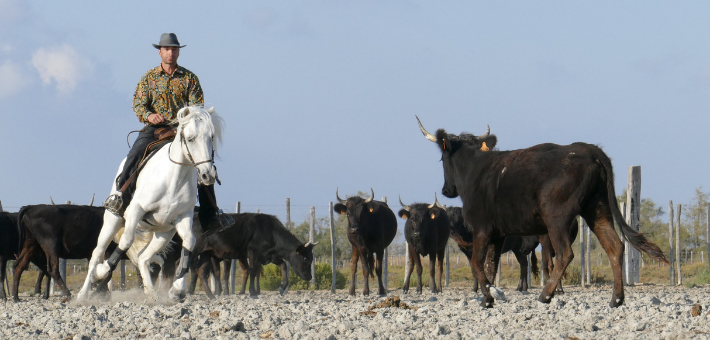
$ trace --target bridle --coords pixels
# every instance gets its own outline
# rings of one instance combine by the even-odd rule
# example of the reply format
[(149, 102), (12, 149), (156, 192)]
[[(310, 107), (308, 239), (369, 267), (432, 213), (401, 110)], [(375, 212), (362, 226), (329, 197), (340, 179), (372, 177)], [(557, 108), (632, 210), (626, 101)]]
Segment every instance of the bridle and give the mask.
[[(206, 163), (210, 163), (214, 164), (214, 155), (215, 151), (213, 147), (211, 159), (206, 160), (198, 162), (195, 162), (193, 157), (185, 140), (184, 134), (182, 128), (179, 135), (181, 145), (184, 145), (187, 152), (188, 158), (191, 163), (186, 163), (178, 162), (172, 159), (170, 155), (171, 151), (172, 143), (169, 147), (168, 154), (170, 161), (176, 164), (196, 167), (200, 164)], [(213, 142), (213, 137), (212, 140)]]

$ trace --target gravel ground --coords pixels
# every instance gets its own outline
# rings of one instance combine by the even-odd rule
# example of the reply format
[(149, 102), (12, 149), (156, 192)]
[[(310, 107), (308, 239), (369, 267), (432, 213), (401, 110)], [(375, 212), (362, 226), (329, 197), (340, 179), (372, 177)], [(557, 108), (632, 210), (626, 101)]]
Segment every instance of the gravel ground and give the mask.
[[(264, 293), (257, 299), (241, 296), (221, 297), (212, 302), (203, 295), (189, 296), (184, 303), (151, 304), (143, 301), (141, 291), (114, 292), (110, 302), (81, 303), (74, 301), (61, 302), (58, 296), (47, 301), (25, 295), (20, 303), (6, 302), (0, 304), (0, 338), (11, 339), (37, 338), (70, 339), (131, 339), (135, 338), (222, 339), (452, 339), (512, 339), (665, 338), (672, 339), (689, 338), (710, 339), (710, 316), (706, 316), (710, 302), (710, 287), (690, 288), (647, 285), (627, 288), (625, 305), (615, 309), (607, 307), (612, 292), (610, 286), (587, 288), (568, 287), (566, 294), (555, 297), (549, 306), (536, 301), (539, 288), (525, 294), (505, 289), (507, 301), (497, 301), (495, 308), (486, 310), (478, 306), (482, 296), (467, 289), (447, 289), (441, 294), (403, 294), (398, 290), (390, 290), (389, 299), (398, 295), (403, 303), (396, 307), (370, 308), (384, 301), (384, 297), (349, 297), (345, 291), (339, 291), (334, 295), (324, 291), (291, 291), (284, 298), (273, 292)], [(696, 303), (702, 306), (701, 316), (693, 317), (691, 310)]]

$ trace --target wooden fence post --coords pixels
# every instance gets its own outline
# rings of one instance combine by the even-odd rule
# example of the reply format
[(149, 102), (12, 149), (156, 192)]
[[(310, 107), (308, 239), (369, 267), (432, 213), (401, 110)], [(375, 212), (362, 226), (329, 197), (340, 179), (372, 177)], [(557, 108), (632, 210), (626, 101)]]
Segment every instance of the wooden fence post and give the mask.
[(585, 221), (580, 215), (578, 218), (578, 223), (579, 233), (578, 231), (580, 242), (580, 279), (581, 277), (580, 283), (581, 287), (585, 288), (585, 276), (586, 272), (585, 265), (586, 264), (585, 257), (585, 249), (586, 251), (585, 242), (585, 236), (584, 227)]
[[(626, 222), (631, 228), (638, 232), (640, 229), (640, 219), (641, 197), (641, 166), (629, 166), (628, 171), (627, 202), (626, 207)], [(630, 267), (628, 271), (629, 275), (628, 284), (640, 283), (640, 252), (629, 244), (629, 247), (625, 249), (629, 254), (629, 263)]]
[(668, 212), (669, 218), (668, 224), (669, 232), (669, 259), (670, 281), (670, 285), (675, 285), (676, 281), (675, 276), (675, 260), (674, 237), (675, 233), (674, 220), (674, 214), (673, 201), (669, 199), (669, 208)]
[(527, 257), (527, 264), (528, 262), (527, 269), (527, 282), (528, 282), (530, 287), (532, 287), (531, 274), (531, 254), (528, 254)]
[[(624, 285), (629, 285), (630, 281), (630, 271), (629, 267), (630, 263), (629, 255), (631, 246), (629, 242), (624, 238), (622, 236), (622, 240), (624, 245), (624, 251), (622, 261), (622, 276)], [(619, 202), (620, 210), (625, 222), (626, 219), (626, 202)]]
[[(382, 264), (383, 268), (383, 285), (386, 291), (388, 288), (388, 247), (385, 247), (384, 251)], [(382, 202), (387, 203), (387, 198), (388, 197), (384, 196), (382, 198)]]
[(331, 294), (336, 292), (336, 271), (337, 273), (336, 264), (336, 249), (335, 236), (334, 225), (333, 204), (332, 200), (329, 204), (330, 228), (331, 250), (332, 255), (331, 259), (332, 273)]
[[(232, 259), (230, 265), (230, 274), (229, 283), (231, 290), (231, 294), (236, 294), (235, 290), (236, 284), (236, 269), (237, 261), (236, 259)], [(241, 202), (237, 201), (235, 210), (237, 214), (241, 213)]]
[[(540, 286), (543, 287), (545, 286), (546, 277), (545, 277), (543, 268), (546, 268), (546, 263), (544, 257), (540, 256)], [(530, 282), (527, 284), (531, 287), (532, 287), (532, 283)]]
[[(311, 212), (310, 216), (309, 241), (309, 242), (313, 243), (315, 242), (314, 237), (315, 239), (315, 225), (316, 219), (315, 210), (315, 206), (312, 206), (310, 212)], [(315, 261), (311, 263), (311, 275), (312, 273), (311, 285), (315, 288), (316, 283), (315, 268)]]
[(125, 260), (120, 260), (120, 289), (121, 291), (125, 291), (126, 283), (125, 285), (126, 279)]
[(450, 276), (450, 248), (448, 244), (447, 244), (445, 252), (445, 263), (446, 263), (445, 267), (446, 271), (445, 274), (445, 287), (449, 288)]
[(496, 270), (496, 273), (495, 286), (499, 288), (501, 285), (501, 278), (502, 272), (501, 268), (502, 264), (502, 260), (501, 262), (499, 258), (498, 263)]
[[(710, 267), (710, 205), (708, 205), (706, 212), (706, 239), (708, 252), (707, 252), (709, 259), (708, 264)], [(704, 256), (702, 256), (703, 258), (704, 260)]]
[(0, 213), (3, 212), (2, 204), (0, 200)]
[(675, 247), (677, 271), (677, 284), (680, 285), (682, 284), (682, 274), (681, 269), (682, 265), (681, 256), (680, 242), (681, 214), (682, 204), (677, 204), (676, 214), (675, 233)]

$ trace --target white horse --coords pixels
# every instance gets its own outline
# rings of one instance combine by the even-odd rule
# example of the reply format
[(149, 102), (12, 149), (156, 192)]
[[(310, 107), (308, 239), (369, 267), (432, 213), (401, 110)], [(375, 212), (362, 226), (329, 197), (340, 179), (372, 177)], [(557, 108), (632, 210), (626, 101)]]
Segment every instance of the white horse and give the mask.
[[(137, 180), (135, 193), (122, 218), (106, 210), (101, 232), (88, 267), (87, 275), (83, 286), (78, 295), (78, 299), (88, 299), (92, 283), (100, 282), (107, 279), (122, 255), (128, 253), (129, 257), (139, 269), (143, 280), (144, 293), (155, 301), (157, 297), (151, 280), (149, 262), (162, 262), (156, 254), (168, 244), (176, 231), (183, 240), (181, 257), (178, 272), (169, 292), (170, 298), (176, 301), (184, 299), (186, 286), (185, 275), (189, 267), (190, 256), (196, 241), (192, 229), (193, 216), (197, 198), (197, 182), (206, 185), (213, 185), (217, 176), (216, 168), (214, 164), (214, 153), (217, 144), (221, 142), (222, 120), (213, 110), (197, 106), (191, 106), (179, 110), (177, 115), (178, 125), (175, 140), (161, 149), (146, 163)], [(104, 253), (112, 238), (118, 243), (118, 247), (108, 259), (104, 261)], [(114, 181), (111, 192), (117, 192)]]

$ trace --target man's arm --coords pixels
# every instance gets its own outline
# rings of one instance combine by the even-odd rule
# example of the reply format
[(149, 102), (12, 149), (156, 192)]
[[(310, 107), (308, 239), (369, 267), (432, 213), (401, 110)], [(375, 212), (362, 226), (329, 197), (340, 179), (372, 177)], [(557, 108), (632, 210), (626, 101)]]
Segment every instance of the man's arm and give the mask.
[(189, 89), (188, 100), (190, 106), (195, 105), (204, 105), (204, 98), (203, 91), (199, 82), (199, 80), (196, 75), (193, 74), (192, 78), (190, 82), (191, 85)]
[(149, 122), (155, 124), (149, 119), (149, 115), (154, 114), (149, 110), (149, 106), (151, 101), (151, 97), (149, 89), (147, 77), (144, 75), (139, 82), (135, 91), (133, 99), (133, 109), (140, 122), (145, 123)]

